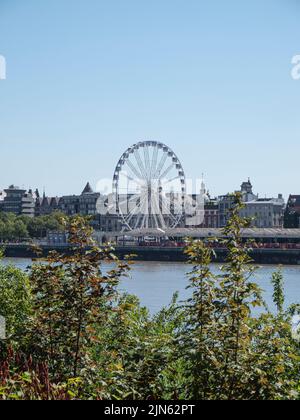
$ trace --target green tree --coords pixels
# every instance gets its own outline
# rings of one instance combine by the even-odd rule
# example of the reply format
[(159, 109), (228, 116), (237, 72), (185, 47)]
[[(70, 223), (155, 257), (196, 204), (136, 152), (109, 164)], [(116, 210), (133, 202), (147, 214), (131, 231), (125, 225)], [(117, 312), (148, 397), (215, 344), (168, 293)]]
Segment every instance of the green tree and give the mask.
[[(187, 391), (189, 398), (200, 399), (285, 399), (295, 398), (295, 373), (299, 368), (299, 355), (296, 344), (292, 337), (291, 318), (279, 319), (268, 311), (264, 312), (265, 305), (261, 296), (261, 291), (256, 283), (250, 281), (255, 270), (251, 265), (247, 247), (242, 238), (242, 229), (249, 225), (249, 220), (241, 219), (239, 213), (243, 205), (240, 194), (235, 194), (234, 199), (234, 206), (231, 210), (231, 217), (223, 231), (225, 238), (222, 242), (228, 251), (226, 264), (221, 267), (221, 274), (215, 275), (211, 273), (210, 268), (213, 253), (200, 242), (192, 243), (187, 250), (190, 260), (194, 267), (191, 277), (191, 286), (194, 290), (193, 295), (187, 306), (187, 324), (183, 336), (185, 345), (184, 356), (186, 360), (187, 372), (191, 379)], [(282, 310), (282, 294), (279, 289), (280, 283), (277, 278), (274, 295), (278, 309)], [(253, 307), (259, 307), (263, 315), (256, 317), (252, 314)]]
[(5, 224), (1, 219), (0, 221), (0, 241), (4, 241), (4, 240), (6, 236), (6, 229)]
[(23, 334), (28, 321), (31, 310), (31, 291), (28, 276), (22, 271), (12, 266), (2, 266), (0, 263), (0, 315), (6, 319), (6, 335), (9, 343), (18, 341)]
[[(96, 246), (91, 237), (92, 231), (86, 219), (78, 216), (66, 222), (66, 228), (69, 233), (69, 241), (73, 246), (72, 255), (59, 255), (53, 251), (44, 264), (37, 263), (33, 266), (30, 277), (33, 290), (33, 305), (34, 315), (31, 321), (30, 332), (30, 340), (32, 344), (30, 350), (34, 357), (48, 363), (51, 373), (60, 379), (91, 375), (94, 367), (91, 356), (92, 346), (97, 340), (95, 326), (104, 323), (108, 311), (111, 311), (119, 278), (127, 272), (128, 268), (127, 264), (119, 261), (113, 256), (111, 248), (101, 249)], [(101, 264), (102, 260), (111, 260), (116, 266), (107, 273), (102, 273)]]
[[(241, 231), (249, 225), (249, 220), (239, 218), (243, 203), (238, 193), (234, 198), (234, 205), (221, 241), (227, 250), (227, 260), (217, 273), (211, 269), (215, 254), (209, 245), (199, 241), (190, 241), (186, 251), (193, 268), (189, 274), (192, 297), (180, 305), (176, 295), (169, 306), (153, 317), (146, 308), (141, 307), (136, 297), (124, 295), (117, 291), (120, 277), (128, 273), (131, 264), (117, 260), (111, 247), (101, 249), (92, 242), (92, 230), (87, 219), (81, 217), (65, 220), (63, 227), (69, 234), (72, 250), (68, 255), (51, 254), (46, 260), (38, 261), (33, 265), (30, 275), (31, 291), (26, 276), (12, 267), (0, 269), (0, 309), (5, 308), (10, 338), (17, 353), (6, 347), (6, 354), (0, 356), (0, 399), (137, 399), (254, 400), (299, 399), (300, 369), (299, 337), (292, 327), (293, 316), (300, 313), (299, 304), (286, 308), (282, 273), (278, 271), (272, 276), (273, 296), (277, 312), (273, 314), (263, 301), (260, 288), (252, 280), (255, 270), (249, 257), (249, 244), (244, 244)], [(14, 224), (16, 218), (5, 214), (0, 220), (5, 225)], [(102, 263), (108, 261), (111, 268), (104, 270)], [(259, 308), (254, 316), (252, 308)], [(47, 218), (42, 217), (44, 225)]]
[(28, 238), (28, 232), (27, 228), (25, 224), (22, 220), (17, 219), (14, 224), (14, 231), (13, 233), (14, 239), (19, 240)]
[(28, 237), (28, 233), (26, 221), (23, 217), (18, 217), (11, 213), (0, 213), (0, 240), (5, 241), (14, 241), (22, 239), (26, 239)]
[(46, 237), (47, 233), (47, 231), (44, 219), (41, 217), (37, 217), (32, 219), (31, 219), (28, 225), (28, 230), (31, 238), (42, 238)]
[(56, 212), (49, 215), (41, 216), (33, 218), (28, 221), (28, 230), (31, 238), (35, 238), (42, 239), (47, 236), (48, 231), (62, 231), (64, 228), (63, 222), (64, 218), (63, 214), (59, 212)]
[(145, 308), (141, 307), (136, 296), (121, 296), (114, 310), (109, 313), (106, 322), (97, 328), (99, 340), (95, 348), (95, 357), (99, 371), (99, 377), (107, 386), (103, 393), (103, 398), (138, 400), (145, 399), (178, 398), (180, 391), (178, 384), (181, 378), (177, 371), (176, 334), (183, 324), (183, 313), (178, 307), (177, 296), (174, 297), (172, 304), (153, 317), (150, 316), (149, 311)]

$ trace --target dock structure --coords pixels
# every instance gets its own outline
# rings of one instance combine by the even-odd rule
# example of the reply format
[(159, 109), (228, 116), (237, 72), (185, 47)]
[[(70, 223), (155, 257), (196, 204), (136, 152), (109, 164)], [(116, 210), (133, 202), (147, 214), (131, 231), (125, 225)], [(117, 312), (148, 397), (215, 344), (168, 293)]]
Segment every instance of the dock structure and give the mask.
[[(216, 228), (177, 228), (173, 229), (168, 229), (164, 230), (154, 229), (147, 229), (133, 230), (128, 232), (124, 232), (116, 234), (119, 239), (123, 236), (135, 238), (149, 237), (162, 238), (166, 237), (173, 238), (183, 239), (185, 238), (198, 239), (219, 238), (224, 237), (222, 229)], [(259, 239), (276, 241), (277, 240), (287, 241), (291, 240), (300, 242), (300, 229), (266, 228), (248, 228), (242, 230), (242, 237), (246, 239)]]
[[(159, 229), (148, 229), (134, 230), (126, 232), (95, 232), (94, 236), (100, 245), (110, 242), (114, 244), (115, 252), (118, 257), (122, 258), (130, 254), (134, 254), (136, 259), (142, 261), (168, 261), (179, 262), (187, 260), (184, 250), (187, 239), (202, 240), (215, 250), (216, 257), (215, 262), (222, 262), (226, 259), (227, 251), (218, 239), (225, 238), (222, 229), (197, 229), (177, 228), (164, 231)], [(251, 240), (251, 249), (250, 254), (256, 264), (275, 264), (300, 265), (300, 229), (263, 229), (251, 228), (242, 230), (242, 237), (245, 242)], [(9, 257), (23, 257), (32, 258), (36, 256), (33, 251), (32, 244), (21, 243), (19, 244), (3, 244), (5, 251), (5, 255)], [(46, 256), (50, 251), (55, 250), (63, 253), (72, 252), (71, 247), (66, 243), (45, 243), (39, 245)]]
[[(166, 229), (165, 231), (156, 229), (142, 229), (119, 233), (108, 233), (104, 234), (103, 239), (116, 243), (116, 252), (121, 258), (128, 254), (135, 254), (137, 259), (143, 261), (186, 261), (187, 257), (184, 253), (187, 239), (200, 240), (206, 242), (215, 250), (216, 258), (216, 262), (223, 262), (226, 258), (227, 252), (222, 243), (218, 243), (218, 240), (223, 239), (224, 235), (222, 229), (188, 228), (178, 228), (176, 229)], [(267, 229), (249, 228), (242, 231), (242, 237), (245, 243), (250, 241), (252, 250), (251, 248), (250, 254), (254, 261), (259, 264), (275, 264), (300, 265), (300, 229)]]

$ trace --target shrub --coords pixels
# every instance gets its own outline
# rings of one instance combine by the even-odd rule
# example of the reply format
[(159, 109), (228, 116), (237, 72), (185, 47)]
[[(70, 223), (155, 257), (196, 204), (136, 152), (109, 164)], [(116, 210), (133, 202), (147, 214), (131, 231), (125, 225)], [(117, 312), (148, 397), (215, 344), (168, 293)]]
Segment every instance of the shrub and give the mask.
[[(109, 311), (112, 311), (114, 300), (116, 296), (116, 287), (121, 276), (126, 274), (129, 267), (125, 262), (120, 262), (113, 256), (111, 248), (101, 249), (97, 247), (91, 238), (92, 230), (85, 219), (81, 217), (76, 217), (67, 222), (66, 228), (69, 233), (69, 240), (73, 247), (72, 253), (68, 255), (60, 255), (53, 251), (44, 262), (33, 265), (30, 276), (33, 293), (33, 313), (27, 333), (30, 346), (27, 350), (37, 360), (42, 362), (46, 361), (52, 378), (59, 381), (64, 381), (71, 378), (83, 377), (87, 379), (93, 377), (95, 372), (95, 366), (90, 356), (94, 345), (98, 340), (96, 332), (96, 326), (105, 324)], [(102, 273), (101, 264), (104, 260), (113, 262), (116, 266), (107, 273)]]
[[(234, 198), (235, 202), (230, 219), (223, 231), (225, 238), (222, 242), (228, 250), (227, 262), (221, 269), (221, 274), (216, 275), (211, 272), (212, 251), (200, 242), (192, 242), (186, 251), (194, 268), (190, 276), (191, 286), (193, 290), (193, 296), (188, 303), (186, 310), (187, 320), (183, 337), (187, 375), (191, 376), (187, 392), (190, 399), (292, 399), (297, 397), (296, 384), (299, 368), (299, 350), (293, 337), (290, 308), (287, 313), (283, 313), (283, 292), (278, 274), (273, 277), (275, 303), (278, 309), (278, 315), (274, 315), (269, 311), (263, 312), (265, 307), (259, 287), (250, 280), (255, 270), (251, 265), (247, 246), (243, 243), (241, 231), (250, 224), (248, 220), (240, 218), (239, 214), (242, 207), (241, 195), (237, 194)], [(263, 313), (255, 318), (252, 312), (253, 307), (258, 307)]]
[(0, 315), (4, 317), (6, 321), (6, 337), (8, 341), (15, 342), (20, 340), (24, 332), (25, 327), (26, 327), (31, 310), (31, 290), (28, 276), (21, 270), (10, 265), (8, 266), (4, 266), (0, 265)]

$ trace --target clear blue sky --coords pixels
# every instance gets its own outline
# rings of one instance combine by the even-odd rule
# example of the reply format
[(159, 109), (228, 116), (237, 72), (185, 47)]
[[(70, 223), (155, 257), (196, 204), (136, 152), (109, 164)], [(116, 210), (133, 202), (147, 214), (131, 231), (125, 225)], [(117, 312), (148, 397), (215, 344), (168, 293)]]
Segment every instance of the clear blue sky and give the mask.
[(12, 183), (32, 188), (45, 186), (49, 196), (80, 192), (88, 179), (94, 186), (100, 178), (112, 177), (114, 166), (125, 149), (139, 140), (157, 140), (167, 143), (179, 155), (188, 178), (200, 177), (203, 171), (212, 194), (222, 194), (238, 188), (241, 182), (250, 176), (257, 192), (263, 195), (300, 193), (300, 82), (291, 79), (292, 57), (300, 52), (300, 2), (296, 0), (206, 0), (85, 0), (0, 0), (0, 54), (7, 59), (7, 80), (0, 83), (0, 189)]

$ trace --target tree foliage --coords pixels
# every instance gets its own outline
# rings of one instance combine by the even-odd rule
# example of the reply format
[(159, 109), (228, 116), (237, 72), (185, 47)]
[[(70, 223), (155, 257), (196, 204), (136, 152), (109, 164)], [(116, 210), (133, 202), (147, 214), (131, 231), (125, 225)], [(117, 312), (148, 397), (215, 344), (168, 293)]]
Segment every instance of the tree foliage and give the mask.
[(20, 340), (26, 327), (31, 310), (31, 290), (28, 277), (24, 272), (17, 268), (10, 265), (8, 266), (2, 266), (0, 263), (0, 315), (6, 319), (6, 337), (12, 341)]
[(49, 231), (62, 231), (64, 227), (62, 223), (63, 218), (63, 214), (59, 212), (55, 212), (50, 215), (40, 216), (33, 218), (24, 215), (18, 216), (12, 213), (8, 213), (0, 212), (0, 241), (4, 242), (13, 241), (22, 241), (30, 239), (44, 239)]
[[(283, 293), (281, 281), (278, 275), (273, 276), (274, 296), (279, 312), (278, 316), (274, 315), (268, 310), (264, 311), (265, 307), (259, 287), (251, 279), (255, 269), (251, 265), (247, 247), (243, 242), (241, 236), (242, 229), (248, 226), (249, 220), (239, 218), (239, 213), (243, 205), (240, 195), (234, 195), (234, 206), (231, 211), (231, 217), (223, 231), (225, 238), (222, 242), (228, 251), (227, 262), (221, 269), (221, 274), (212, 274), (210, 267), (212, 260), (212, 251), (200, 242), (191, 243), (186, 252), (194, 266), (191, 276), (191, 286), (194, 294), (187, 306), (187, 323), (183, 337), (185, 341), (185, 355), (191, 380), (187, 391), (188, 397), (196, 399), (289, 399), (295, 398), (295, 390), (299, 368), (299, 353), (296, 342), (293, 338), (291, 317), (283, 316)], [(259, 308), (262, 313), (258, 316), (253, 316), (253, 308)]]
[[(92, 230), (84, 218), (78, 216), (67, 222), (66, 229), (69, 233), (69, 241), (73, 246), (73, 252), (67, 255), (60, 255), (53, 251), (46, 260), (46, 264), (40, 263), (33, 265), (30, 277), (33, 293), (33, 311), (34, 315), (30, 321), (30, 328), (28, 333), (32, 344), (30, 350), (37, 360), (47, 361), (51, 373), (61, 380), (72, 377), (93, 375), (94, 364), (90, 355), (93, 346), (98, 340), (96, 332), (96, 326), (105, 323), (107, 315), (113, 309), (114, 299), (116, 295), (116, 287), (121, 276), (126, 274), (129, 267), (127, 263), (117, 260), (112, 253), (112, 248), (108, 247), (104, 249), (98, 248), (92, 240)], [(107, 273), (102, 272), (101, 263), (104, 261), (112, 261), (115, 266)]]
[(186, 250), (192, 268), (189, 275), (191, 296), (186, 302), (179, 303), (177, 294), (170, 305), (153, 316), (141, 306), (137, 298), (120, 292), (118, 286), (121, 277), (129, 274), (130, 263), (115, 258), (112, 247), (100, 248), (91, 240), (92, 230), (87, 219), (80, 217), (65, 220), (64, 228), (68, 231), (73, 250), (68, 256), (52, 252), (46, 260), (35, 262), (29, 274), (30, 289), (27, 276), (12, 268), (1, 269), (0, 282), (4, 296), (2, 300), (12, 337), (16, 331), (24, 331), (19, 340), (7, 340), (4, 353), (0, 356), (0, 399), (135, 399), (254, 400), (299, 399), (300, 369), (299, 336), (292, 327), (294, 316), (300, 313), (299, 306), (286, 307), (284, 299), (284, 282), (280, 271), (273, 274), (274, 301), (277, 312), (271, 312), (263, 301), (262, 292), (253, 279), (255, 270), (248, 255), (250, 244), (243, 244), (241, 232), (250, 222), (239, 217), (242, 204), (240, 195), (235, 195), (230, 219), (224, 230), (223, 244), (227, 249), (227, 261), (217, 273), (210, 268), (214, 258), (213, 248), (199, 241), (190, 242)]

